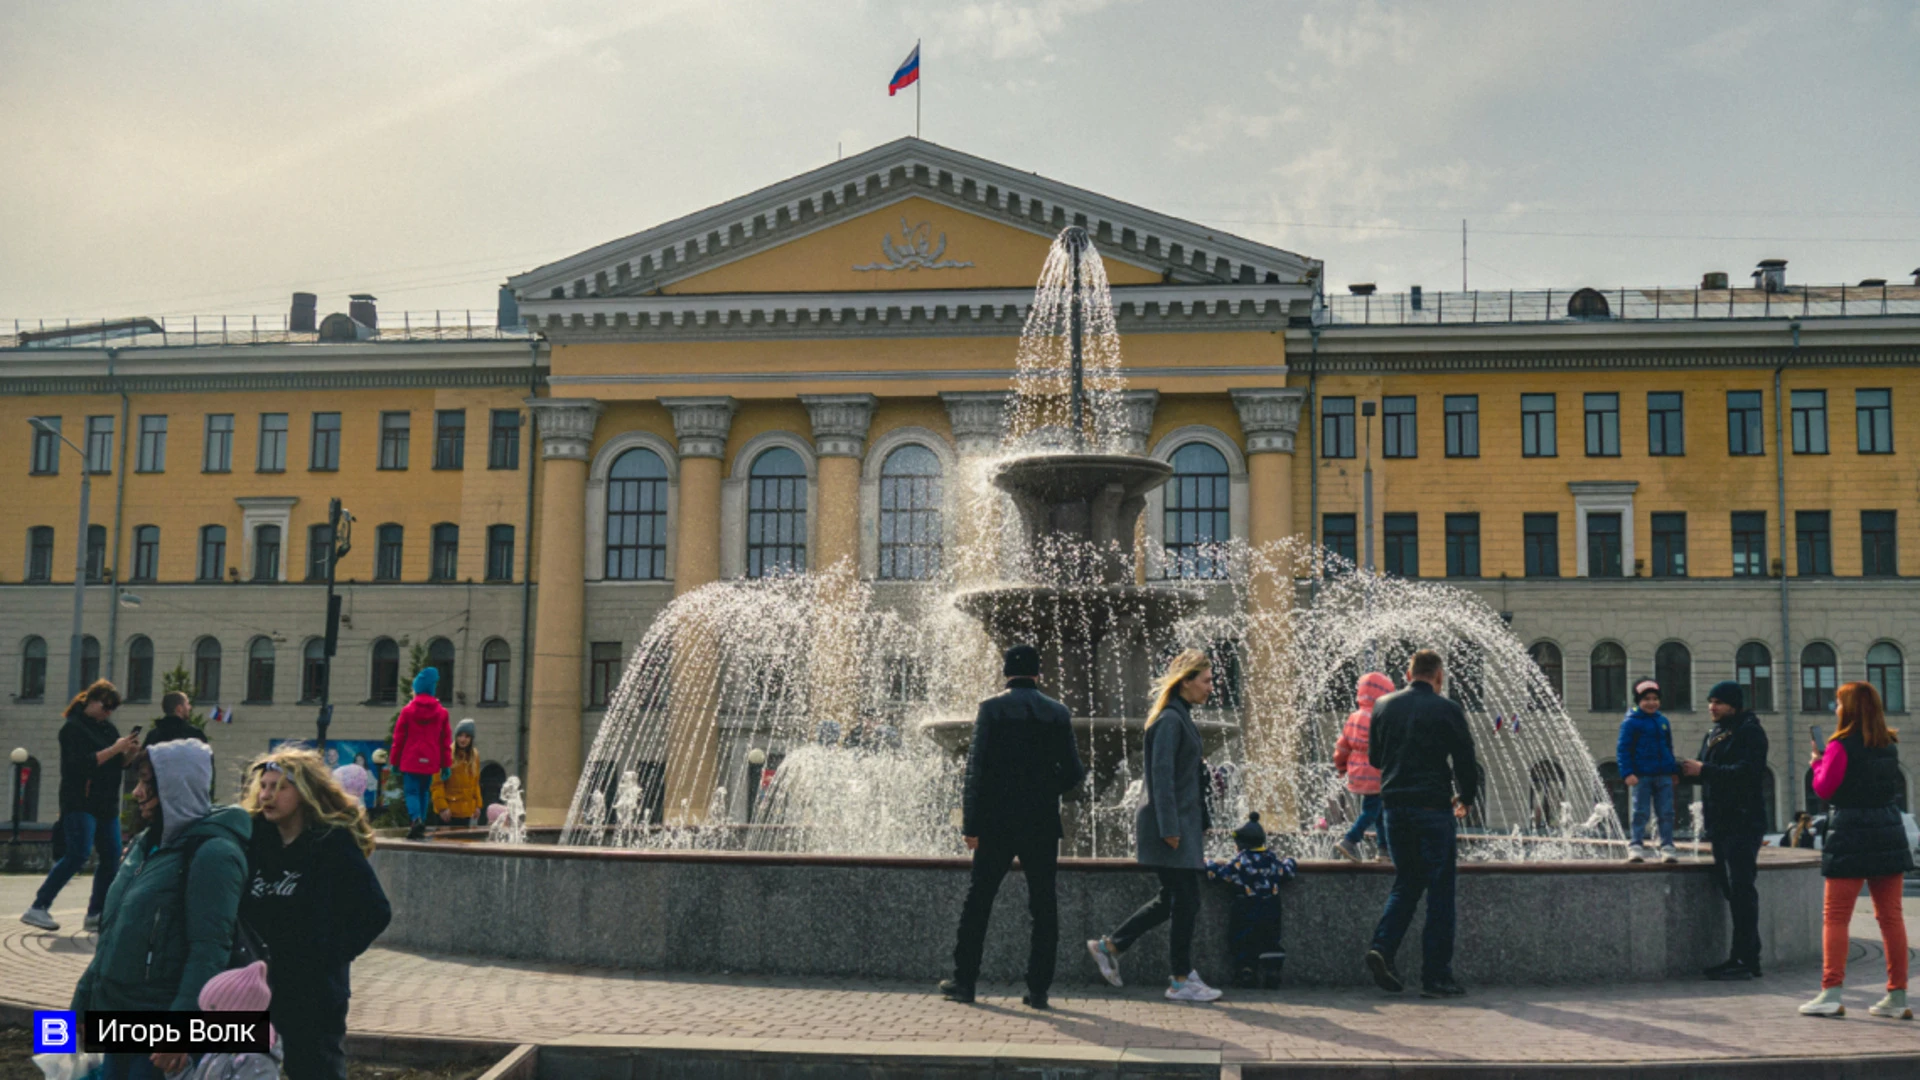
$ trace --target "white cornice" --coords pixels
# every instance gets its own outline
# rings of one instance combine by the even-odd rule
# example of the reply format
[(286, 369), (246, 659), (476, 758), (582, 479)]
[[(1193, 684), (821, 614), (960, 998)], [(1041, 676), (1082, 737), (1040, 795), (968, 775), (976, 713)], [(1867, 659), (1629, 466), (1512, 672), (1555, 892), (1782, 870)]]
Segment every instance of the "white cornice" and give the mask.
[(409, 385), (422, 381), (451, 380), (461, 385), (525, 383), (530, 362), (542, 378), (548, 366), (549, 349), (545, 341), (490, 341), (210, 346), (117, 350), (111, 355), (104, 349), (12, 350), (0, 352), (0, 386), (23, 391), (35, 386), (80, 388), (91, 383), (154, 391), (287, 386), (334, 387), (360, 384)]
[(636, 280), (668, 281), (721, 264), (741, 249), (758, 249), (813, 230), (825, 218), (838, 219), (898, 200), (897, 186), (958, 207), (991, 210), (996, 218), (1048, 235), (1069, 224), (1083, 223), (1107, 254), (1144, 265), (1165, 266), (1213, 280), (1303, 282), (1318, 271), (1318, 261), (917, 139), (906, 137), (698, 212), (509, 278), (523, 305), (561, 288), (570, 296), (607, 295)]

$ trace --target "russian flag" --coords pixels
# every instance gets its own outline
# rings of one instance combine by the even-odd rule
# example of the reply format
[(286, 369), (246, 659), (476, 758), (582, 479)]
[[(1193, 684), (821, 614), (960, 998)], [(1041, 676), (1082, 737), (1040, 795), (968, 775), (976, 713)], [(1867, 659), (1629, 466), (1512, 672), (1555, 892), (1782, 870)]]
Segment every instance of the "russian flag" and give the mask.
[(889, 85), (889, 96), (894, 96), (897, 92), (919, 81), (920, 47), (917, 42), (915, 47), (894, 74)]

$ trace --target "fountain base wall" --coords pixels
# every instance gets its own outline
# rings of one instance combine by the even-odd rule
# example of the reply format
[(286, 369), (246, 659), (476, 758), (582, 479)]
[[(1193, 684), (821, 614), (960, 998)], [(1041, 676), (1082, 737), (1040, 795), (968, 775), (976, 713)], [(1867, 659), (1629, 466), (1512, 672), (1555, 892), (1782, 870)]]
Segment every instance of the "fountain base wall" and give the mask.
[[(382, 841), (372, 860), (394, 908), (383, 943), (422, 950), (650, 971), (861, 977), (931, 981), (951, 975), (951, 949), (969, 874), (966, 860), (618, 851), (572, 847)], [(1727, 906), (1714, 889), (1705, 861), (1671, 866), (1574, 861), (1569, 863), (1461, 863), (1456, 974), (1468, 986), (1690, 978), (1725, 957), (1729, 938)], [(1392, 878), (1389, 865), (1309, 862), (1284, 894), (1287, 986), (1366, 985), (1361, 959)], [(1154, 878), (1128, 860), (1070, 860), (1060, 868), (1060, 985), (1098, 982), (1082, 942), (1117, 926), (1155, 891)], [(1817, 855), (1767, 851), (1759, 865), (1764, 962), (1782, 966), (1819, 960), (1822, 886)], [(1017, 983), (1023, 976), (1028, 933), (1025, 880), (1014, 872), (1001, 888), (988, 940), (982, 979)], [(1195, 942), (1195, 962), (1208, 979), (1224, 985), (1229, 977), (1226, 889), (1207, 886)], [(1166, 976), (1166, 935), (1158, 929), (1123, 958), (1123, 972), (1132, 985), (1155, 986)], [(1419, 978), (1420, 915), (1401, 950), (1400, 965), (1411, 983)]]

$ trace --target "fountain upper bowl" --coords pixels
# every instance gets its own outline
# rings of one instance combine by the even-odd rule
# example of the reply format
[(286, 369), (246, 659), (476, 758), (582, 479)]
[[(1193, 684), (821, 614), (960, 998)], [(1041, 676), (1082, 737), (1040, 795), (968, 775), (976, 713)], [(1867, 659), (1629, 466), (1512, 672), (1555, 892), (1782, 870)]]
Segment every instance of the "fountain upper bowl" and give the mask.
[(1172, 465), (1150, 458), (1124, 454), (1050, 453), (1015, 458), (1002, 464), (991, 479), (995, 486), (1017, 496), (1026, 496), (1044, 504), (1060, 504), (1093, 500), (1115, 485), (1121, 487), (1126, 498), (1140, 497), (1162, 485), (1173, 475)]

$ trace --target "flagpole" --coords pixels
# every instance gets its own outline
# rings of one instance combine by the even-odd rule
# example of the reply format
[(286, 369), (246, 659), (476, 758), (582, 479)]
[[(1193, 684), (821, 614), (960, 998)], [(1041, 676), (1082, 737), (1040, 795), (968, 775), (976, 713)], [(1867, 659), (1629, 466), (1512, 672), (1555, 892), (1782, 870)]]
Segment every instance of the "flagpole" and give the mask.
[[(923, 71), (916, 73), (915, 83), (916, 99), (916, 128), (915, 135), (916, 139), (921, 138), (921, 86), (923, 82)], [(920, 55), (921, 42), (917, 38), (915, 49), (916, 57), (920, 57), (916, 64), (923, 65), (923, 59)]]

